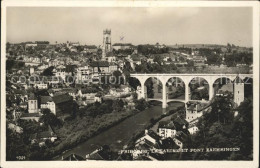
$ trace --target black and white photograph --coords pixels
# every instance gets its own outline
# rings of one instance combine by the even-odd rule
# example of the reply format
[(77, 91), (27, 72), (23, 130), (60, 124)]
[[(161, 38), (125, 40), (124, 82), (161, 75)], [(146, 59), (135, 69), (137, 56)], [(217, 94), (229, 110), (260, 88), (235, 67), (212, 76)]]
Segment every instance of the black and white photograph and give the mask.
[[(209, 167), (219, 166), (226, 167), (230, 164), (237, 164), (237, 167), (257, 167), (259, 153), (258, 149), (259, 145), (259, 4), (255, 2), (231, 3), (218, 2), (199, 5), (192, 3), (153, 3), (122, 3), (94, 4), (78, 6), (71, 3), (58, 5), (43, 3), (30, 5), (5, 2), (4, 8), (1, 53), (1, 159), (4, 168), (35, 163), (39, 167), (49, 167), (53, 164), (57, 167), (65, 167), (69, 165), (94, 166), (102, 163), (106, 167), (119, 163), (125, 168), (133, 164), (161, 166), (166, 163), (169, 168), (180, 163), (183, 168), (197, 161), (196, 165), (207, 163)], [(111, 161), (107, 166), (105, 161)]]

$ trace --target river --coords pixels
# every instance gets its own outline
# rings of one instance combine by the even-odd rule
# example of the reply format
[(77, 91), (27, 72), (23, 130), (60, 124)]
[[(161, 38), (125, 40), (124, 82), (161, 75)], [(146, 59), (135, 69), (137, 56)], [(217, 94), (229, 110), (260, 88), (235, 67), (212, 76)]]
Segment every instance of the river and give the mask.
[[(162, 115), (162, 110), (161, 105), (159, 106), (153, 106), (135, 115), (128, 118), (116, 125), (93, 137), (73, 148), (63, 153), (62, 156), (65, 157), (73, 153), (77, 154), (85, 158), (86, 154), (88, 154), (92, 152), (98, 148), (103, 145), (109, 145), (111, 149), (115, 150), (119, 150), (123, 148), (124, 145), (126, 145), (133, 135), (141, 130), (144, 130), (146, 126), (150, 123), (150, 119), (157, 117), (161, 115)], [(173, 106), (171, 105), (170, 109), (172, 109), (182, 105), (182, 103), (178, 103), (176, 102)], [(57, 158), (60, 160), (61, 156)]]

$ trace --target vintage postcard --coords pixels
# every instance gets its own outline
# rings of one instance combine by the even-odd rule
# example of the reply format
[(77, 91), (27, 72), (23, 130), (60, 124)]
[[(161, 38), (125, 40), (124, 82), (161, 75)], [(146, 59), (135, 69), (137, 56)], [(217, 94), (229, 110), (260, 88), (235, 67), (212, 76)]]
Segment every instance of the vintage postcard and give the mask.
[(254, 168), (258, 167), (259, 149), (259, 2), (227, 2), (119, 1), (2, 1), (1, 75), (1, 166), (5, 168), (16, 167), (133, 167), (240, 167)]

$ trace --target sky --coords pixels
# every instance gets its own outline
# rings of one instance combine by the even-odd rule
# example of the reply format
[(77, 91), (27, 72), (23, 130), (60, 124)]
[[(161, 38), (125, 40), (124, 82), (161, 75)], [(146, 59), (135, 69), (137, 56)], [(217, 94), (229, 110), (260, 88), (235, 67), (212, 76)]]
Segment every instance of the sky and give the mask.
[(89, 45), (102, 45), (103, 30), (107, 28), (111, 29), (112, 33), (111, 35), (112, 43), (131, 43), (135, 45), (140, 44), (154, 44), (157, 42), (168, 45), (183, 44), (225, 44), (230, 43), (241, 46), (252, 47), (253, 31), (252, 8), (248, 7), (179, 7), (146, 8), (144, 7), (134, 8), (120, 7), (116, 8), (106, 7), (70, 7), (7, 7), (7, 42), (15, 43), (29, 41), (46, 41), (62, 43), (67, 41), (78, 42)]

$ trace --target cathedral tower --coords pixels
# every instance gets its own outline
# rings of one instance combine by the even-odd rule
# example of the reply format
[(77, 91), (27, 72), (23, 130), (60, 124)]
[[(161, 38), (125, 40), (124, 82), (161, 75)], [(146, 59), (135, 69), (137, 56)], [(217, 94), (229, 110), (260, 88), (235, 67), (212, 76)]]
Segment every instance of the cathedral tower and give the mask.
[(105, 59), (106, 55), (106, 53), (110, 52), (112, 51), (111, 40), (111, 30), (109, 29), (105, 29), (103, 32), (103, 40), (102, 55), (102, 59)]

